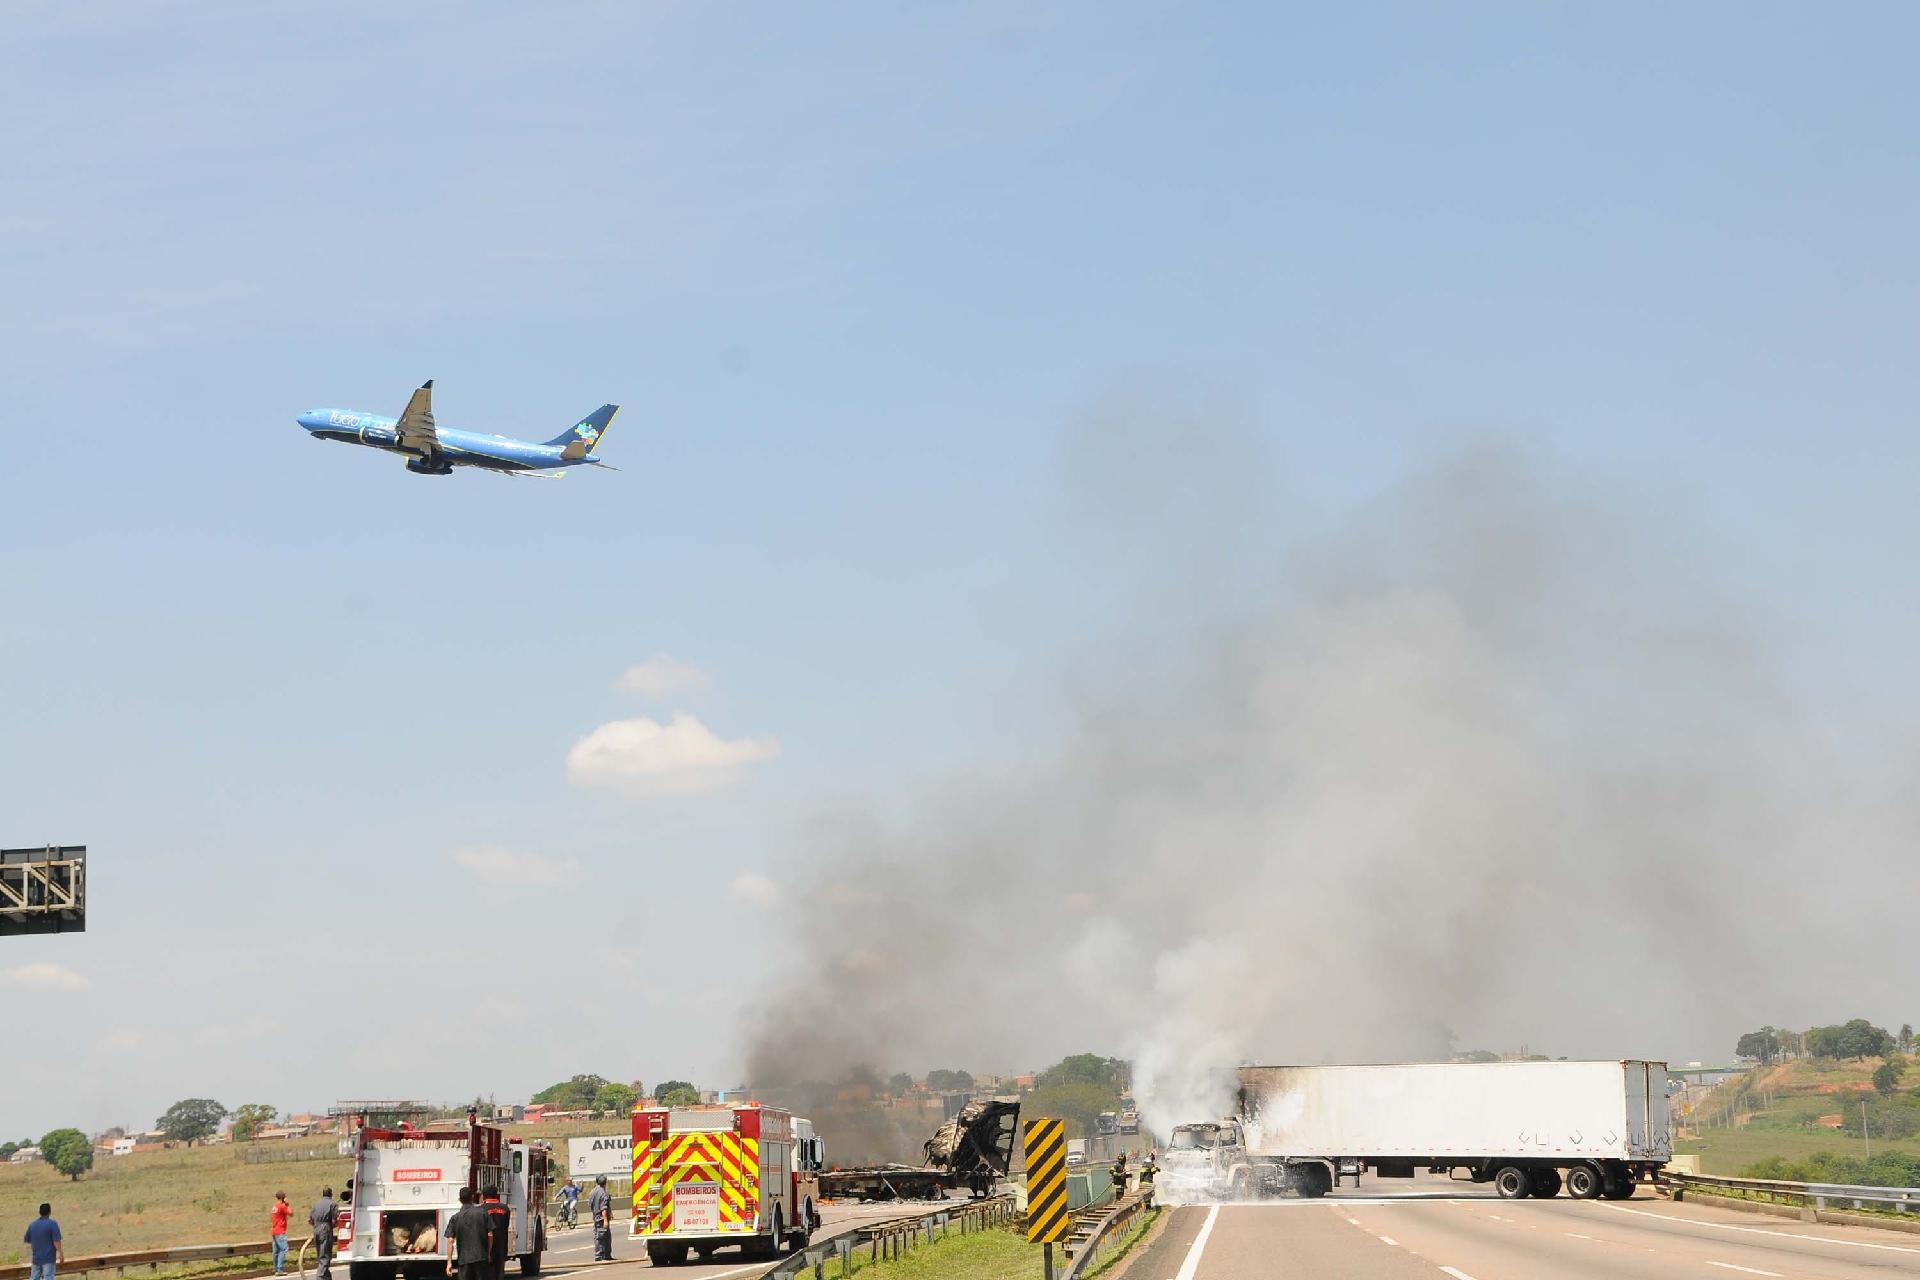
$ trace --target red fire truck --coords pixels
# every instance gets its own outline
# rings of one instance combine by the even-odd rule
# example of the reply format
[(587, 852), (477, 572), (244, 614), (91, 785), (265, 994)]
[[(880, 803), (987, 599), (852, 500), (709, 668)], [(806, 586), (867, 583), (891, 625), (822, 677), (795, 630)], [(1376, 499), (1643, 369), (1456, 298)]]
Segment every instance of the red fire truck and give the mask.
[(817, 1224), (817, 1178), (823, 1152), (809, 1120), (795, 1118), (786, 1110), (749, 1102), (734, 1105), (644, 1106), (634, 1111), (632, 1137), (633, 1175), (631, 1238), (645, 1242), (648, 1258), (656, 1264), (683, 1264), (691, 1251), (703, 1259), (719, 1248), (737, 1245), (750, 1257), (777, 1257), (789, 1247), (803, 1247)]
[(459, 1208), (458, 1189), (469, 1186), (479, 1196), (496, 1190), (509, 1210), (509, 1256), (517, 1258), (522, 1276), (538, 1275), (545, 1242), (544, 1212), (548, 1194), (549, 1151), (544, 1143), (506, 1139), (501, 1128), (480, 1124), (471, 1110), (464, 1123), (444, 1122), (418, 1127), (404, 1121), (394, 1128), (370, 1126), (361, 1119), (354, 1142), (353, 1198), (340, 1204), (336, 1227), (336, 1261), (348, 1263), (350, 1280), (393, 1280), (397, 1277), (445, 1277), (447, 1261), (445, 1222)]

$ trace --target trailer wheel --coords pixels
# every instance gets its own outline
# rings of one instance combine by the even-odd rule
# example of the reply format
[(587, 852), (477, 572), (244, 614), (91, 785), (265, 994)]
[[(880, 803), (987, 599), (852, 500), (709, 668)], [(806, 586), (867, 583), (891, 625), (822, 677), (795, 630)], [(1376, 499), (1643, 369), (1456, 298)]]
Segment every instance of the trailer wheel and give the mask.
[(1609, 1170), (1603, 1192), (1604, 1198), (1610, 1200), (1623, 1200), (1632, 1198), (1638, 1188), (1633, 1175), (1623, 1170)]
[(1565, 1175), (1565, 1185), (1569, 1195), (1574, 1199), (1587, 1200), (1598, 1198), (1602, 1193), (1604, 1183), (1600, 1170), (1590, 1163), (1579, 1163), (1568, 1168)]
[(1499, 1168), (1492, 1178), (1498, 1197), (1511, 1199), (1524, 1198), (1530, 1194), (1533, 1182), (1530, 1172), (1523, 1166), (1510, 1164)]
[(1325, 1166), (1316, 1164), (1305, 1164), (1291, 1168), (1290, 1173), (1295, 1193), (1302, 1198), (1322, 1198), (1332, 1190), (1332, 1175)]
[(1533, 1198), (1552, 1198), (1558, 1195), (1562, 1187), (1562, 1178), (1558, 1171), (1550, 1167), (1536, 1169), (1530, 1193)]

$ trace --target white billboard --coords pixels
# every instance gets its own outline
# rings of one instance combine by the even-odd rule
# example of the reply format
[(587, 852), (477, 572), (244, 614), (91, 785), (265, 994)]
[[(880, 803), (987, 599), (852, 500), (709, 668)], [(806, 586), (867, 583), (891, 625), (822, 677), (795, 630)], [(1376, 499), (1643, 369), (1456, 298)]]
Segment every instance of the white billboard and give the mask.
[(612, 1180), (630, 1179), (632, 1167), (630, 1134), (568, 1139), (568, 1174), (578, 1180), (590, 1180), (603, 1172)]

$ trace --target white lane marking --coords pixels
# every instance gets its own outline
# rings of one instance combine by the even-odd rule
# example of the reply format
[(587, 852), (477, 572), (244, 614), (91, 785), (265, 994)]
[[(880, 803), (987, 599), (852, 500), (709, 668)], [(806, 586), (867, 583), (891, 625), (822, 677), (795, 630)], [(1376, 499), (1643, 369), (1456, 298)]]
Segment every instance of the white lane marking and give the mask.
[(1594, 1242), (1599, 1242), (1593, 1237), (1579, 1233), (1569, 1232), (1562, 1233), (1568, 1237)]
[(1704, 1221), (1628, 1208), (1613, 1204), (1602, 1204), (1604, 1208), (1684, 1225), (1794, 1239), (1830, 1245), (1914, 1254), (1920, 1254), (1920, 1248), (1907, 1247), (1779, 1231)]
[(1193, 1242), (1178, 1274), (1175, 1280), (1194, 1280), (1202, 1253), (1219, 1214), (1220, 1206), (1216, 1205), (1209, 1209), (1205, 1222)]
[(1773, 1272), (1720, 1261), (1706, 1260), (1707, 1264), (1725, 1269), (1744, 1273), (1778, 1278), (1783, 1277), (1784, 1273)]
[(1357, 1219), (1350, 1216), (1345, 1219), (1351, 1224), (1357, 1226), (1361, 1225), (1358, 1219)]
[(1439, 1269), (1456, 1280), (1473, 1280), (1473, 1278), (1460, 1270), (1451, 1266), (1443, 1266)]
[(1398, 1247), (1398, 1241), (1392, 1238), (1385, 1236), (1378, 1236), (1382, 1243), (1389, 1246)]

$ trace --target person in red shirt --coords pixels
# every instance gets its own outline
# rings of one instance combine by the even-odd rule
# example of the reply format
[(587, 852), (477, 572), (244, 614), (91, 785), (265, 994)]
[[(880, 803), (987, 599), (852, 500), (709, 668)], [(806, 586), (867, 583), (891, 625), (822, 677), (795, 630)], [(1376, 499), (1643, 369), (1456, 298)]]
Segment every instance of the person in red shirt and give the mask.
[(270, 1227), (273, 1273), (277, 1276), (284, 1275), (288, 1248), (287, 1237), (291, 1206), (284, 1191), (275, 1192), (275, 1202), (271, 1208)]

